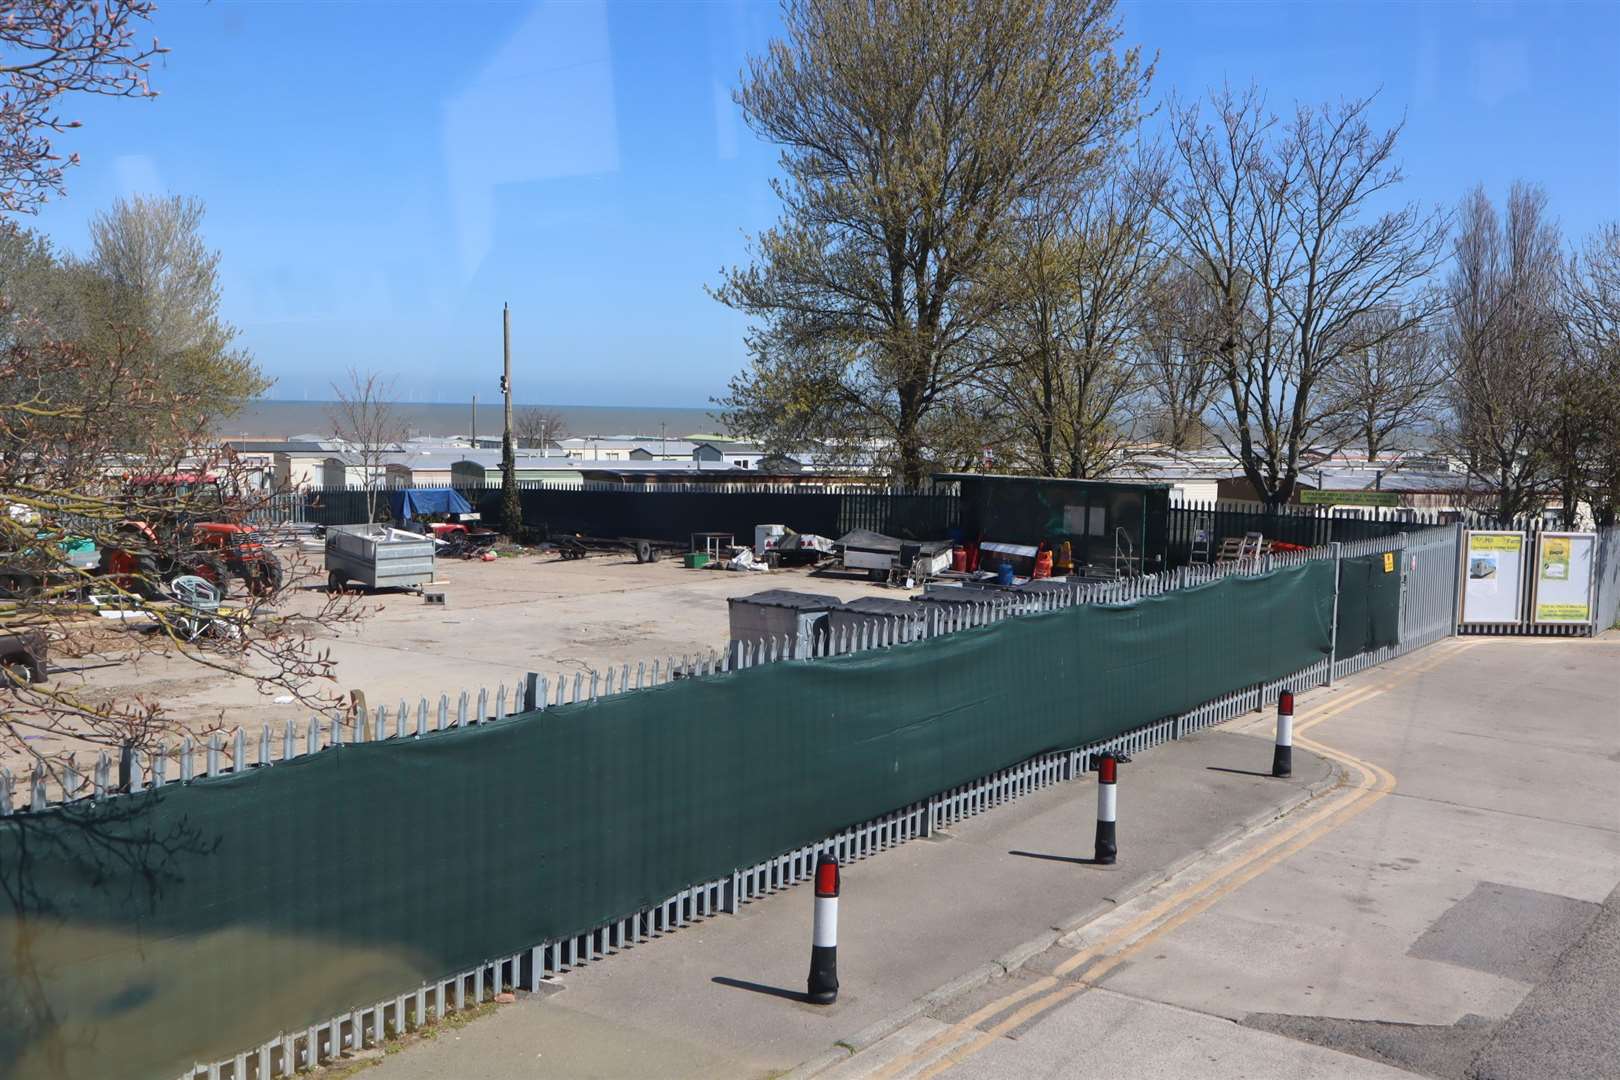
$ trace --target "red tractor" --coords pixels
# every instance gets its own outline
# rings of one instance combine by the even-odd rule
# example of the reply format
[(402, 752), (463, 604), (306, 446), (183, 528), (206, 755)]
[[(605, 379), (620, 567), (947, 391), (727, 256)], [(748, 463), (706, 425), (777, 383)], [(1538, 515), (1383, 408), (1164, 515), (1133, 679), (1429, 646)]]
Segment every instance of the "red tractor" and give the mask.
[(117, 527), (118, 541), (102, 548), (101, 573), (118, 578), (123, 586), (150, 598), (162, 597), (164, 586), (177, 576), (196, 575), (226, 590), (231, 576), (242, 579), (251, 595), (271, 596), (282, 586), (284, 571), (278, 558), (249, 526), (226, 521), (198, 520), (226, 507), (216, 478), (211, 475), (177, 474), (169, 476), (131, 478), (125, 490), (131, 516)]

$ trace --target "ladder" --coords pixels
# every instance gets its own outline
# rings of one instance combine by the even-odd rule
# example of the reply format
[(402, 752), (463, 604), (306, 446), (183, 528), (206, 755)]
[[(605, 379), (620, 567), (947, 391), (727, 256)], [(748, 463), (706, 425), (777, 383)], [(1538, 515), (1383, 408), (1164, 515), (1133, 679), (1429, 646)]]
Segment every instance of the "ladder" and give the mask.
[(1253, 561), (1257, 564), (1266, 550), (1266, 545), (1262, 532), (1246, 532), (1239, 547), (1237, 560), (1240, 564), (1246, 561)]
[(1213, 561), (1213, 555), (1211, 543), (1211, 532), (1208, 521), (1204, 519), (1198, 519), (1195, 524), (1195, 532), (1190, 554), (1190, 562), (1208, 564)]

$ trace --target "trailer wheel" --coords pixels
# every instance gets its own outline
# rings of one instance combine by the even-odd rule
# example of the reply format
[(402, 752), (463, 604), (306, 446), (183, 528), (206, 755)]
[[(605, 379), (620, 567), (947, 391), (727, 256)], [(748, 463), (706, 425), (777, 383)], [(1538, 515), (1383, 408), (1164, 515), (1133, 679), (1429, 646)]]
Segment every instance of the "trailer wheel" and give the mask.
[(634, 555), (635, 559), (638, 564), (643, 564), (655, 561), (655, 556), (651, 545), (647, 540), (635, 541), (634, 548)]
[(329, 572), (328, 577), (328, 592), (335, 594), (343, 591), (347, 581), (346, 577), (338, 571), (334, 570)]

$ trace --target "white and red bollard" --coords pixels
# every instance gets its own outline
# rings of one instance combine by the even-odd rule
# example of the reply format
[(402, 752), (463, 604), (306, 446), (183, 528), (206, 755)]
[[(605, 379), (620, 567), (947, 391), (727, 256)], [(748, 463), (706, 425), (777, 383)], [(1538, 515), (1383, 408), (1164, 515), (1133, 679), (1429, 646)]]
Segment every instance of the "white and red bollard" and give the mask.
[(836, 1001), (839, 984), (837, 974), (837, 917), (840, 882), (839, 864), (831, 854), (823, 852), (818, 858), (815, 873), (815, 899), (812, 952), (806, 1000), (814, 1004), (831, 1004)]
[(1290, 691), (1284, 690), (1279, 694), (1275, 744), (1272, 771), (1273, 777), (1284, 778), (1291, 776), (1291, 756), (1293, 737), (1294, 694)]
[(1098, 758), (1098, 803), (1094, 863), (1101, 865), (1113, 865), (1116, 861), (1117, 767), (1121, 757), (1112, 752), (1105, 752)]

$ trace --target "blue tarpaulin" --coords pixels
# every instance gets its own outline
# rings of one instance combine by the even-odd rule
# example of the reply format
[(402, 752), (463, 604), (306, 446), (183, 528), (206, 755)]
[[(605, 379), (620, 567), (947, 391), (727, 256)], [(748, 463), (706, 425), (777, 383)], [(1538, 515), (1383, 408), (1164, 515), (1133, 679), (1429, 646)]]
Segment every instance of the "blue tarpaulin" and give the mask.
[(415, 517), (436, 514), (464, 514), (472, 512), (472, 507), (458, 491), (448, 488), (394, 490), (389, 493), (391, 514), (395, 520), (409, 520)]

